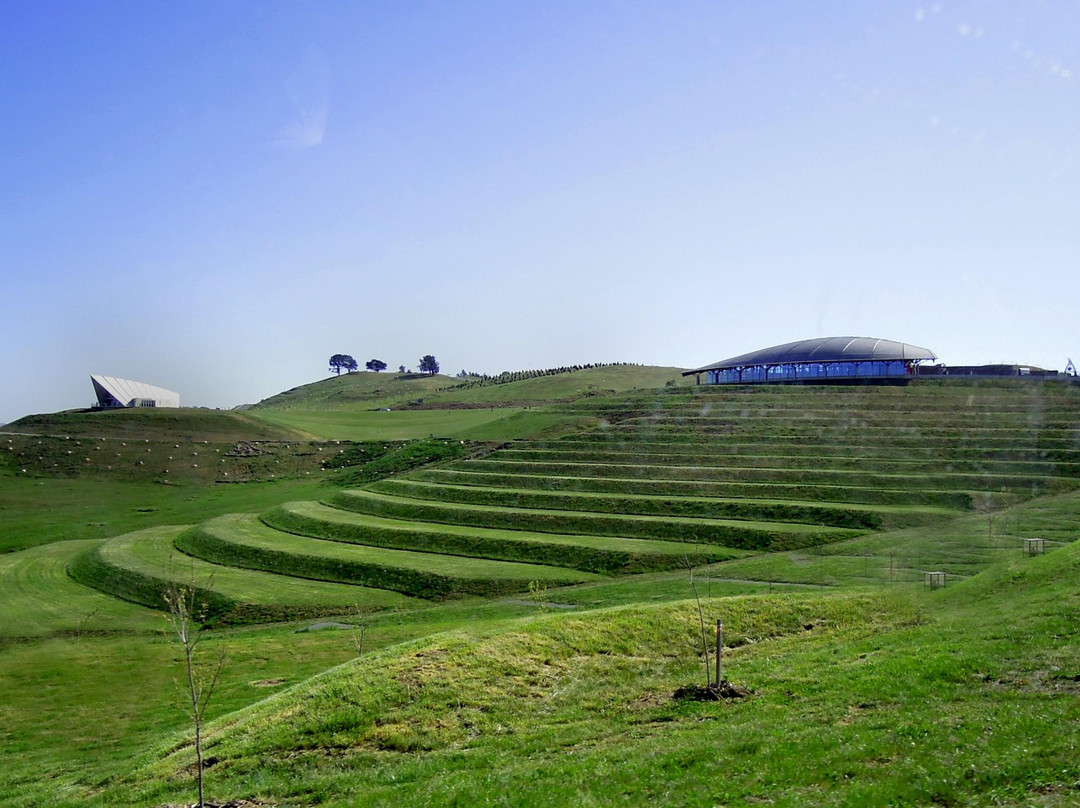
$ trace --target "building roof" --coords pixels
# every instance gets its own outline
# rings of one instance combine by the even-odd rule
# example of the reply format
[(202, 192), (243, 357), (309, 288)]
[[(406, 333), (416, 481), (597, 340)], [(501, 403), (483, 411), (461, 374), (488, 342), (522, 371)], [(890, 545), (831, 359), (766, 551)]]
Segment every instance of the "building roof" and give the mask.
[(98, 375), (91, 375), (91, 379), (100, 403), (105, 404), (107, 400), (106, 396), (110, 396), (124, 406), (130, 406), (133, 400), (154, 400), (159, 407), (180, 407), (180, 395), (176, 392), (142, 382), (113, 377)]
[(891, 340), (863, 337), (826, 337), (788, 343), (747, 353), (683, 373), (687, 375), (708, 371), (762, 365), (776, 365), (780, 364), (861, 361), (913, 361), (936, 360), (936, 355), (927, 349)]

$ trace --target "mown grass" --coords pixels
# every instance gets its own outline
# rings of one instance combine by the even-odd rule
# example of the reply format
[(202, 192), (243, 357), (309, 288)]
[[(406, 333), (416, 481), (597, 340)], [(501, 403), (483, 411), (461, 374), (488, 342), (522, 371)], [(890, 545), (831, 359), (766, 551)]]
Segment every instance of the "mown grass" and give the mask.
[(576, 492), (558, 493), (508, 488), (491, 489), (395, 478), (372, 483), (366, 489), (396, 496), (443, 502), (518, 508), (577, 510), (596, 513), (651, 515), (657, 516), (718, 518), (812, 524), (861, 529), (875, 529), (925, 523), (953, 515), (954, 511), (922, 507), (872, 506), (846, 503), (829, 506), (809, 501), (730, 499), (683, 496), (661, 496), (626, 492), (619, 495), (595, 492)]
[(350, 407), (383, 407), (429, 395), (437, 391), (459, 385), (461, 381), (442, 375), (359, 372), (333, 376), (318, 381), (299, 386), (267, 398), (245, 411), (246, 414), (260, 416), (270, 409), (338, 409)]
[[(212, 631), (207, 649), (231, 648), (215, 717), (211, 794), (282, 804), (708, 805), (765, 802), (781, 805), (1066, 805), (1075, 803), (1078, 785), (1078, 562), (1077, 534), (1075, 493), (901, 531), (865, 535), (817, 548), (731, 560), (696, 569), (694, 580), (709, 619), (725, 619), (727, 676), (755, 690), (749, 701), (716, 705), (673, 702), (673, 687), (705, 678), (695, 639), (700, 632), (687, 571), (652, 573), (535, 590), (498, 600), (466, 600), (366, 616), (364, 658), (327, 671), (356, 655), (353, 631), (295, 633), (295, 625)], [(67, 550), (58, 546), (6, 555), (0, 568), (23, 588), (0, 602), (0, 627), (20, 609), (27, 628), (0, 651), (0, 792), (10, 805), (159, 805), (190, 802), (189, 750), (171, 683), (177, 672), (178, 652), (152, 635), (96, 636), (62, 614), (100, 596), (58, 577)], [(680, 391), (577, 401), (565, 411), (602, 422), (630, 415), (644, 419), (618, 437), (654, 434), (657, 409), (731, 406), (734, 421), (749, 424), (769, 408), (850, 411), (899, 407), (911, 391)], [(1048, 404), (1072, 396), (1031, 387), (969, 385), (918, 392), (921, 407), (934, 397), (945, 410), (1002, 408), (1011, 417), (1057, 424)], [(809, 446), (824, 433), (792, 422), (782, 428), (761, 427), (765, 440)], [(1052, 539), (1045, 558), (1025, 558), (1019, 538), (1032, 535)], [(1051, 449), (1064, 458), (1077, 447), (1075, 428), (1059, 427)], [(928, 568), (949, 571), (948, 587), (931, 593), (920, 584)], [(86, 522), (85, 511), (69, 507), (53, 525), (57, 534)], [(31, 497), (0, 516), (27, 525), (26, 508), (47, 509)], [(59, 610), (34, 624), (36, 604), (55, 593)], [(684, 439), (713, 439), (723, 432), (672, 425)], [(990, 480), (953, 490), (949, 496), (983, 495)], [(965, 438), (960, 429), (933, 439), (952, 446)], [(215, 488), (192, 486), (190, 508)], [(984, 430), (979, 446), (1010, 443)], [(915, 475), (886, 489), (915, 491)], [(883, 483), (869, 478), (844, 486), (851, 491)], [(1, 461), (1, 498), (13, 471)], [(264, 703), (262, 695), (295, 687)], [(30, 635), (67, 632), (42, 641)]]
[(972, 508), (972, 494), (962, 491), (913, 491), (870, 487), (757, 483), (735, 483), (714, 481), (543, 475), (523, 473), (515, 474), (475, 471), (463, 464), (452, 464), (445, 468), (423, 469), (408, 475), (411, 480), (495, 488), (626, 494), (698, 496), (727, 498), (772, 499), (875, 505), (905, 505), (964, 510)]
[(577, 533), (585, 535), (617, 536), (715, 544), (746, 550), (785, 549), (838, 540), (858, 534), (858, 530), (791, 523), (694, 518), (603, 514), (533, 508), (517, 508), (421, 501), (359, 489), (334, 492), (322, 500), (331, 506), (366, 514), (416, 521), (558, 533)]
[[(305, 580), (286, 576), (214, 564), (180, 553), (174, 545), (175, 539), (188, 528), (184, 526), (152, 528), (127, 534), (104, 541), (97, 549), (97, 553), (106, 564), (169, 585), (206, 587), (236, 603), (260, 606), (297, 607), (331, 612), (355, 609), (365, 611), (381, 608), (400, 608), (410, 604), (411, 600), (397, 593), (377, 589)], [(159, 609), (163, 608), (163, 589), (156, 589), (147, 605)], [(108, 585), (101, 582), (101, 589)]]
[(849, 452), (840, 453), (838, 446), (834, 454), (827, 450), (814, 455), (789, 455), (773, 453), (744, 452), (734, 456), (710, 451), (709, 447), (698, 447), (691, 451), (648, 451), (653, 445), (642, 441), (630, 449), (619, 451), (604, 450), (587, 447), (546, 448), (540, 449), (529, 446), (504, 450), (500, 455), (510, 461), (619, 463), (637, 465), (650, 462), (658, 465), (731, 466), (746, 468), (769, 468), (814, 469), (824, 466), (835, 469), (908, 474), (940, 470), (943, 464), (952, 472), (961, 473), (1076, 476), (1077, 464), (1052, 462), (1041, 460), (962, 459), (950, 456), (927, 458), (878, 458), (854, 456)]
[[(462, 712), (447, 729), (473, 733), (464, 745), (437, 745), (445, 710), (413, 725), (364, 678), (355, 685), (366, 706), (343, 701), (340, 709), (377, 719), (328, 724), (346, 739), (352, 727), (370, 727), (369, 739), (326, 748), (321, 735), (297, 747), (288, 727), (247, 726), (263, 751), (218, 763), (208, 773), (212, 794), (331, 804), (465, 804), (480, 794), (509, 804), (610, 803), (656, 799), (661, 804), (689, 804), (687, 794), (737, 803), (764, 796), (783, 804), (928, 804), (934, 795), (980, 804), (997, 799), (1016, 805), (1032, 789), (1048, 804), (1068, 804), (1070, 773), (1059, 766), (1063, 749), (1032, 739), (1057, 738), (1073, 719), (1044, 702), (1068, 683), (1070, 643), (1071, 568), (1061, 567), (1065, 587), (1029, 579), (1015, 597), (1003, 600), (994, 583), (983, 588), (994, 605), (964, 603), (971, 584), (932, 593), (899, 584), (871, 602), (897, 604), (898, 613), (867, 608), (865, 599), (847, 603), (848, 627), (806, 616), (813, 630), (739, 644), (730, 601), (711, 601), (706, 609), (729, 625), (728, 676), (755, 689), (755, 708), (736, 721), (729, 708), (682, 705), (666, 700), (671, 688), (703, 677), (689, 638), (695, 627), (694, 609), (680, 606), (675, 626), (683, 659), (610, 649), (573, 655), (568, 673), (523, 654), (535, 670), (524, 675), (541, 700), (498, 682), (470, 692), (454, 656), (438, 655), (439, 639), (389, 652), (396, 686), (412, 681), (412, 698), (423, 698), (429, 681), (396, 678), (396, 671), (420, 665), (423, 678), (444, 667), (454, 691), (434, 690), (452, 700), (460, 693)], [(150, 749), (163, 732), (184, 727), (168, 683), (176, 659), (168, 647), (93, 639), (10, 647), (0, 658), (0, 678), (10, 685), (2, 753), (11, 764), (0, 777), (11, 805), (158, 804), (181, 801), (187, 792), (180, 761), (158, 768), (160, 779), (125, 776), (131, 752)], [(352, 637), (262, 629), (227, 635), (232, 654), (217, 716), (259, 698), (261, 681), (275, 682), (271, 691), (352, 656)], [(473, 627), (461, 637), (489, 635), (484, 657), (498, 671), (515, 646), (504, 646), (493, 660), (486, 650), (530, 605), (466, 603), (370, 617), (369, 650), (439, 630)], [(587, 606), (685, 598), (692, 593), (686, 574), (659, 573), (552, 590), (551, 599)], [(1032, 501), (996, 518), (1000, 541), (1014, 529), (1017, 510), (1023, 530), (1066, 540), (1076, 532), (1075, 501), (1067, 496)], [(971, 516), (924, 532), (924, 541), (957, 558), (985, 539), (983, 518)], [(971, 760), (984, 775), (973, 785), (950, 776), (957, 727), (977, 726)], [(565, 619), (581, 621), (588, 635), (605, 633), (585, 616), (558, 613), (515, 627), (508, 637), (549, 635), (549, 626)], [(714, 581), (729, 562), (698, 573), (701, 594), (766, 589), (766, 585)], [(1001, 648), (979, 647), (964, 614), (986, 619)], [(1008, 581), (1029, 564), (1017, 549), (997, 556)], [(68, 698), (86, 708), (65, 710), (46, 687), (59, 676), (68, 681)], [(1060, 623), (1047, 632), (1025, 612), (1036, 601)], [(1051, 671), (1018, 700), (1014, 696), (1029, 669)], [(1031, 655), (1032, 638), (1056, 651), (1051, 667)], [(370, 656), (363, 677), (387, 668), (387, 656)], [(762, 602), (785, 603), (803, 596), (787, 588)], [(904, 635), (913, 597), (920, 633)], [(990, 747), (979, 740), (988, 722), (998, 734)], [(855, 540), (897, 541), (912, 530)], [(545, 671), (556, 671), (555, 690), (543, 691)], [(815, 751), (811, 763), (792, 763), (805, 749)], [(691, 784), (730, 783), (727, 793)], [(634, 643), (639, 633), (632, 624), (620, 633)], [(825, 603), (837, 596), (832, 588), (812, 599)], [(967, 522), (968, 527), (949, 541), (953, 526)], [(1056, 552), (1030, 563), (1055, 564)], [(72, 668), (92, 674), (71, 681)], [(723, 774), (737, 760), (734, 779)], [(855, 574), (836, 584), (861, 582)], [(720, 753), (725, 770), (713, 768)]]
[(125, 408), (100, 411), (72, 411), (25, 416), (3, 427), (5, 432), (58, 436), (124, 438), (140, 439), (151, 433), (158, 440), (225, 442), (243, 440), (286, 440), (298, 437), (295, 432), (281, 429), (241, 412), (185, 408), (179, 409)]
[(916, 474), (901, 474), (824, 468), (804, 469), (770, 468), (749, 468), (726, 466), (658, 466), (647, 464), (594, 463), (585, 461), (565, 462), (516, 461), (493, 455), (488, 459), (468, 460), (463, 469), (499, 473), (550, 474), (554, 476), (575, 476), (595, 478), (663, 479), (726, 482), (831, 485), (843, 487), (868, 486), (892, 489), (996, 492), (1002, 490), (1037, 494), (1076, 488), (1077, 482), (1071, 479), (1047, 475), (973, 474), (943, 472)]
[(76, 583), (67, 574), (67, 566), (76, 555), (93, 549), (99, 542), (94, 540), (56, 542), (0, 557), (0, 644), (13, 638), (39, 637), (52, 634), (87, 635), (105, 632), (137, 632), (149, 630), (159, 625), (158, 617), (148, 610)]
[(487, 439), (512, 438), (517, 436), (497, 434), (501, 431), (492, 425), (523, 411), (516, 408), (427, 410), (364, 410), (352, 408), (336, 410), (291, 409), (262, 409), (250, 411), (257, 417), (277, 426), (297, 430), (316, 439), (366, 441), (375, 440), (406, 440), (433, 437), (443, 437)]
[(587, 368), (575, 371), (499, 384), (489, 384), (456, 389), (450, 388), (429, 397), (425, 402), (478, 404), (523, 402), (534, 403), (575, 400), (580, 398), (636, 390), (653, 390), (665, 387), (669, 383), (684, 385), (680, 370), (675, 368), (629, 365), (614, 365), (601, 367)]
[(213, 516), (240, 511), (266, 508), (290, 499), (317, 497), (325, 490), (317, 480), (298, 479), (230, 485), (169, 484), (147, 481), (113, 481), (99, 476), (75, 479), (0, 477), (0, 554), (56, 541), (110, 537), (147, 527), (169, 524), (192, 524)]
[(607, 574), (627, 574), (678, 567), (686, 563), (705, 564), (742, 555), (740, 551), (707, 545), (599, 536), (564, 535), (401, 521), (345, 511), (309, 501), (290, 503), (263, 513), (260, 518), (267, 525), (281, 531), (324, 539), (383, 547), (561, 566)]
[(281, 532), (264, 525), (251, 515), (232, 515), (211, 520), (182, 534), (177, 540), (177, 546), (185, 552), (214, 562), (320, 580), (366, 585), (426, 598), (444, 598), (471, 594), (490, 595), (527, 590), (529, 581), (544, 581), (557, 584), (594, 579), (594, 574), (558, 567), (371, 547), (316, 539)]
[[(702, 806), (766, 801), (779, 805), (1072, 805), (1080, 782), (1077, 629), (1079, 550), (1073, 545), (1039, 559), (1012, 559), (968, 584), (930, 595), (906, 591), (737, 598), (705, 601), (706, 614), (724, 619), (726, 676), (752, 689), (749, 699), (725, 703), (686, 703), (670, 698), (678, 685), (704, 680), (693, 601), (654, 607), (634, 606), (582, 615), (552, 615), (486, 631), (455, 632), (376, 653), (215, 724), (209, 750), (219, 761), (209, 774), (213, 793), (330, 805), (474, 805), (478, 794), (492, 804), (519, 806), (580, 804)], [(186, 791), (187, 749), (168, 757), (173, 740), (159, 745), (144, 769), (109, 788), (137, 805), (176, 799)]]
[(348, 440), (412, 439), (443, 436), (475, 440), (504, 440), (564, 434), (595, 423), (595, 419), (567, 409), (536, 409), (536, 405), (609, 395), (624, 391), (659, 388), (679, 378), (677, 369), (622, 365), (596, 368), (505, 383), (470, 386), (457, 379), (395, 374), (356, 373), (305, 385), (267, 399), (243, 413), (275, 427), (312, 438)]

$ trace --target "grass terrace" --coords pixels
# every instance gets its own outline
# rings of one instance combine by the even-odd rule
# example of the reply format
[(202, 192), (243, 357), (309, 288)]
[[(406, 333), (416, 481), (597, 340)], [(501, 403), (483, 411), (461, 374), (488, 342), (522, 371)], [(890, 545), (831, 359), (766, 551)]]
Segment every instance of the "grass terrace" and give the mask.
[[(191, 803), (191, 734), (171, 690), (179, 652), (160, 634), (162, 588), (194, 580), (214, 612), (205, 650), (228, 654), (210, 716), (208, 785), (214, 798), (283, 805), (474, 804), (480, 794), (508, 805), (624, 804), (1071, 805), (1077, 793), (1077, 570), (1080, 566), (1080, 387), (1038, 382), (935, 381), (902, 388), (805, 388), (581, 387), (560, 401), (555, 389), (593, 370), (467, 388), (439, 387), (443, 380), (332, 379), (243, 413), (279, 436), (271, 441), (205, 429), (184, 439), (175, 423), (147, 421), (136, 435), (7, 435), (0, 439), (0, 679), (3, 684), (0, 787), (11, 806), (154, 806)], [(377, 418), (376, 404), (398, 394), (406, 412), (451, 422), (458, 412), (517, 413), (471, 427), (507, 445), (429, 439), (336, 444), (290, 437), (257, 413), (327, 414), (326, 435), (360, 411)], [(678, 687), (706, 680), (701, 626), (724, 620), (724, 675), (749, 690), (747, 698), (705, 703), (672, 697)], [(148, 449), (201, 464), (181, 481), (107, 469)], [(248, 483), (234, 484), (202, 470), (202, 456), (243, 443), (267, 451), (232, 458), (252, 465)], [(944, 589), (927, 587), (928, 572), (945, 572)], [(1045, 555), (1028, 556), (1030, 538), (1040, 538)]]

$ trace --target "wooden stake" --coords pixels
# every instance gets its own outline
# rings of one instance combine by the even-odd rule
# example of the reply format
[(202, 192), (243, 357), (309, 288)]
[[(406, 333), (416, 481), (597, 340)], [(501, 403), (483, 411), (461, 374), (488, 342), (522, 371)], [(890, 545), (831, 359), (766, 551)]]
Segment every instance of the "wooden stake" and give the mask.
[(716, 630), (716, 683), (718, 688), (722, 680), (721, 678), (722, 672), (722, 658), (723, 636), (723, 622), (717, 619)]

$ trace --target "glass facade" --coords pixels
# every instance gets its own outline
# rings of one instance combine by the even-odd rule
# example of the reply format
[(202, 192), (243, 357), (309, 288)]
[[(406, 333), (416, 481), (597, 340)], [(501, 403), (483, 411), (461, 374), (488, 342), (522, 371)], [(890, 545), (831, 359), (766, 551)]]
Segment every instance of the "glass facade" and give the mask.
[(757, 365), (708, 371), (707, 378), (710, 384), (734, 384), (862, 379), (904, 378), (914, 374), (914, 363), (900, 360), (886, 361), (862, 361)]

